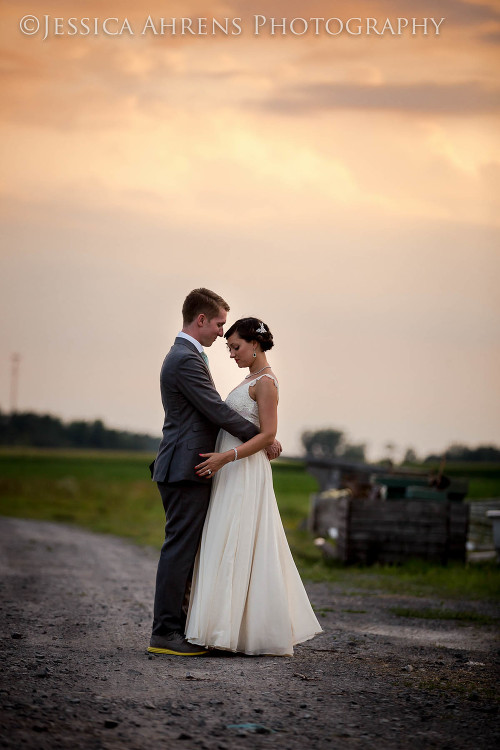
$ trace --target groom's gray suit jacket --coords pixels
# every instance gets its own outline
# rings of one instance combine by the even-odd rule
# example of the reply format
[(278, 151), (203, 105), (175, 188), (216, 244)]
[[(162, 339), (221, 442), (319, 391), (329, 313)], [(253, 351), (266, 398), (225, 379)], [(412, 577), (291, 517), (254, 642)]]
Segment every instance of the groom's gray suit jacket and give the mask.
[(208, 367), (193, 343), (181, 337), (177, 337), (162, 366), (160, 377), (161, 396), (165, 414), (162, 439), (152, 470), (152, 480), (159, 482), (175, 482), (192, 481), (206, 483), (211, 481), (197, 476), (193, 468), (203, 460), (198, 454), (213, 451), (219, 427), (246, 442), (258, 433), (257, 427), (234, 411), (223, 402), (215, 388)]

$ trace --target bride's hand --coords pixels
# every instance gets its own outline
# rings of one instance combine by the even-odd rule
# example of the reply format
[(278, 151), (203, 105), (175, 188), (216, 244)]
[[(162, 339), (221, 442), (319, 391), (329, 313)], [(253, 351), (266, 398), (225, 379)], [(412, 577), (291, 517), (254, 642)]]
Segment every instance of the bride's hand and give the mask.
[(266, 454), (269, 460), (273, 460), (277, 458), (281, 455), (283, 449), (281, 444), (276, 438), (271, 445), (266, 448)]
[(194, 467), (198, 476), (207, 478), (211, 477), (228, 462), (229, 459), (226, 453), (208, 453), (204, 454), (198, 454), (202, 457), (206, 459), (206, 460)]

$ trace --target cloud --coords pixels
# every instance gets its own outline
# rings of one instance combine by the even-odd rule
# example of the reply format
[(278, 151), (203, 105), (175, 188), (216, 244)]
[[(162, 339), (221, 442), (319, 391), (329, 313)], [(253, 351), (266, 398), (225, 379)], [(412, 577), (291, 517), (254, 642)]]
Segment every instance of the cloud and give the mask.
[[(138, 113), (160, 119), (169, 118), (173, 110), (196, 112), (244, 109), (248, 113), (247, 100), (264, 101), (263, 109), (292, 113), (337, 109), (374, 110), (466, 114), (476, 107), (478, 113), (496, 111), (493, 95), (485, 85), (469, 81), (496, 80), (491, 44), (497, 40), (500, 13), (491, 3), (460, 0), (442, 0), (437, 11), (431, 0), (422, 0), (417, 6), (408, 0), (358, 0), (353, 11), (352, 2), (340, 0), (332, 6), (330, 0), (313, 0), (307, 5), (301, 0), (269, 0), (264, 11), (267, 16), (374, 17), (435, 16), (446, 17), (446, 32), (429, 46), (426, 39), (344, 39), (332, 44), (331, 39), (250, 37), (206, 39), (189, 37), (113, 39), (62, 36), (42, 43), (17, 33), (18, 10), (4, 9), (4, 52), (0, 60), (3, 112), (2, 119), (35, 128), (90, 130), (114, 128)], [(232, 0), (183, 4), (179, 2), (165, 10), (160, 0), (152, 0), (146, 11), (155, 16), (249, 17), (260, 9), (255, 5)], [(106, 15), (144, 17), (146, 13), (129, 0), (119, 0), (106, 9)], [(93, 0), (86, 5), (85, 15), (103, 16), (102, 6)], [(274, 101), (265, 101), (277, 86), (281, 87)], [(372, 86), (385, 81), (394, 85)]]
[[(441, 0), (436, 8), (436, 2), (429, 2), (425, 3), (419, 2), (418, 7), (419, 13), (423, 15), (430, 13), (435, 14), (437, 11), (441, 17), (446, 17), (448, 22), (452, 25), (459, 25), (468, 26), (493, 21), (500, 21), (500, 12), (492, 4), (476, 2), (468, 0)], [(410, 14), (415, 12), (415, 3), (411, 0), (396, 0), (393, 4), (397, 8), (400, 15)]]
[(480, 36), (480, 41), (484, 42), (488, 44), (496, 45), (500, 45), (500, 28), (499, 30), (485, 33)]
[(500, 112), (500, 88), (490, 88), (478, 82), (471, 81), (462, 83), (444, 84), (427, 83), (383, 85), (355, 85), (340, 83), (318, 83), (307, 86), (290, 87), (287, 91), (279, 92), (263, 104), (263, 108), (273, 112), (280, 112), (286, 114), (308, 114), (314, 111), (339, 110), (375, 110), (408, 113), (455, 115), (464, 116)]
[[(442, 0), (437, 4), (433, 1), (423, 2), (419, 0), (418, 11), (419, 16), (433, 16), (446, 17), (447, 24), (468, 27), (492, 21), (500, 21), (500, 12), (491, 3), (484, 3), (467, 0)], [(390, 4), (393, 8), (393, 12), (402, 17), (416, 15), (416, 5), (414, 0), (391, 0)]]
[(493, 2), (476, 2), (476, 0), (442, 0), (438, 3), (433, 0), (421, 0), (417, 3), (413, 0), (360, 0), (353, 6), (352, 0), (338, 0), (334, 3), (329, 0), (312, 0), (306, 5), (303, 0), (268, 0), (265, 5), (265, 10), (249, 9), (248, 0), (234, 0), (226, 4), (227, 12), (246, 16), (249, 12), (264, 13), (268, 17), (338, 17), (345, 18), (361, 15), (380, 18), (384, 16), (401, 17), (446, 17), (448, 25), (469, 26), (494, 21), (500, 21), (500, 12)]

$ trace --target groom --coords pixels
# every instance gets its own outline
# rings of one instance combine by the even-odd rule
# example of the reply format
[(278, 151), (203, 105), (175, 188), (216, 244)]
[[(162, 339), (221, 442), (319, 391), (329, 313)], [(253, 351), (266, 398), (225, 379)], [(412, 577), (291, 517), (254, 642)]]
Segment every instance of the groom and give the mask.
[[(186, 616), (183, 605), (191, 576), (210, 497), (211, 481), (196, 475), (194, 468), (200, 461), (199, 454), (213, 452), (220, 427), (245, 442), (258, 433), (257, 427), (239, 415), (223, 402), (215, 388), (208, 365), (208, 359), (202, 347), (210, 347), (218, 337), (222, 337), (229, 306), (220, 296), (205, 288), (198, 288), (189, 293), (182, 307), (183, 327), (163, 363), (160, 376), (160, 387), (165, 416), (162, 438), (156, 459), (151, 466), (153, 480), (157, 482), (166, 515), (165, 540), (161, 550), (157, 573), (152, 634), (148, 651), (156, 654), (199, 655), (207, 652), (201, 646), (191, 644), (183, 638)], [(268, 451), (269, 458), (278, 457), (282, 447), (276, 442)]]

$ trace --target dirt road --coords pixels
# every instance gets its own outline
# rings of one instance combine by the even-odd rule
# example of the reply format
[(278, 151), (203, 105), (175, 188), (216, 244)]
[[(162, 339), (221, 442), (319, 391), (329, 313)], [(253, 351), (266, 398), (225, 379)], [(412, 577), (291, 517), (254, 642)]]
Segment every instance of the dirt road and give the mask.
[[(157, 554), (131, 545), (121, 540), (55, 524), (0, 518), (0, 616), (2, 641), (0, 657), (0, 747), (86, 750), (172, 748), (313, 750), (317, 748), (450, 749), (486, 750), (499, 746), (497, 682), (500, 646), (492, 626), (462, 626), (450, 621), (405, 620), (388, 612), (391, 605), (435, 606), (441, 602), (347, 592), (324, 583), (308, 586), (309, 595), (320, 616), (324, 634), (297, 648), (293, 658), (216, 655), (201, 658), (155, 657), (147, 655)], [(471, 601), (466, 608), (491, 613), (489, 607)]]

